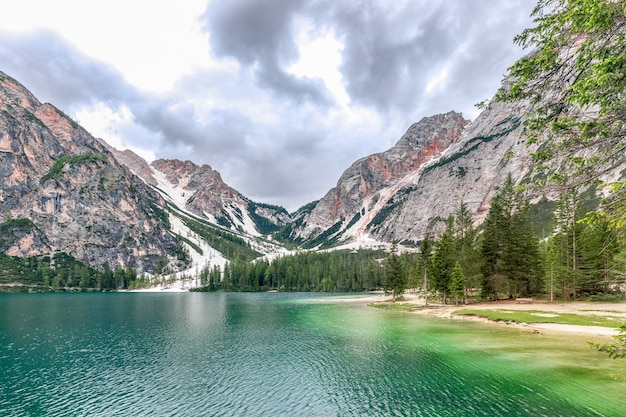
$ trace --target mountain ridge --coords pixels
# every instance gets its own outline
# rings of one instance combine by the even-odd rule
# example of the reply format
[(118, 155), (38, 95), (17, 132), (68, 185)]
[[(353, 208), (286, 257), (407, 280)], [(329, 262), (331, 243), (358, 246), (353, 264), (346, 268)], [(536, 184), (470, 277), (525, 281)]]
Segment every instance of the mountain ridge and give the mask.
[[(0, 242), (0, 250), (7, 254), (24, 257), (55, 252), (66, 252), (91, 266), (118, 265), (142, 271), (154, 271), (161, 259), (168, 258), (173, 266), (167, 270), (174, 274), (209, 266), (224, 267), (235, 255), (232, 247), (222, 246), (219, 251), (213, 245), (225, 236), (243, 246), (246, 256), (278, 256), (288, 252), (279, 242), (307, 249), (387, 245), (391, 242), (419, 243), (425, 236), (436, 237), (463, 200), (479, 225), (490, 208), (491, 200), (506, 176), (511, 173), (516, 184), (530, 184), (537, 174), (529, 155), (536, 147), (526, 145), (523, 134), (524, 104), (494, 104), (471, 122), (454, 111), (424, 118), (410, 126), (402, 137), (388, 150), (359, 158), (344, 171), (336, 183), (320, 200), (308, 204), (291, 214), (281, 207), (252, 201), (225, 183), (220, 174), (208, 165), (172, 159), (159, 159), (149, 163), (130, 150), (117, 150), (101, 139), (95, 139), (74, 121), (51, 104), (41, 103), (20, 83), (0, 71), (0, 208), (4, 212), (6, 235)], [(543, 191), (530, 196), (536, 200), (545, 197)]]

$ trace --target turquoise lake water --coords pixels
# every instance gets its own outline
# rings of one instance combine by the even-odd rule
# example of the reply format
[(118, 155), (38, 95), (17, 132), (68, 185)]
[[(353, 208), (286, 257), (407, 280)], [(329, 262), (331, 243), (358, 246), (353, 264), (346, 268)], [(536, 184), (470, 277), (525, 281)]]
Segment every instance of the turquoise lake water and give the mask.
[(107, 294), (0, 294), (0, 416), (621, 416), (626, 415), (626, 361), (615, 361), (588, 348), (584, 338), (563, 337), (559, 338), (473, 322), (430, 319), (417, 315), (380, 310), (357, 303), (336, 303), (337, 296), (303, 294), (261, 293), (242, 294), (230, 293), (115, 293)]

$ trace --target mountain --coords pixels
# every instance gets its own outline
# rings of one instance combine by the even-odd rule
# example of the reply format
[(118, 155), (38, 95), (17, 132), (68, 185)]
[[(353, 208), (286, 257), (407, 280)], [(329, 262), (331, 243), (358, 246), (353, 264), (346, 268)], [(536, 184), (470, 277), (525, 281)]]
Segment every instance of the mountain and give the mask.
[[(318, 201), (312, 202), (290, 215), (284, 208), (251, 201), (223, 181), (220, 174), (209, 166), (171, 159), (159, 159), (150, 164), (130, 150), (118, 151), (89, 133), (51, 104), (41, 103), (20, 83), (0, 71), (0, 207), (3, 217), (0, 227), (0, 252), (21, 257), (64, 252), (93, 267), (120, 266), (142, 271), (163, 270), (163, 258), (174, 262), (167, 272), (222, 266), (236, 258), (250, 260), (263, 255), (284, 253), (285, 249), (275, 241), (289, 241), (305, 248), (330, 248), (346, 243), (362, 245), (393, 241), (415, 243), (428, 235), (435, 237), (444, 228), (446, 219), (464, 201), (475, 216), (476, 225), (481, 223), (490, 207), (492, 199), (509, 172), (518, 185), (532, 183), (538, 174), (528, 154), (537, 148), (527, 147), (523, 134), (524, 104), (494, 104), (471, 123), (455, 112), (426, 117), (411, 126), (391, 149), (356, 160), (340, 177), (336, 186)], [(536, 192), (531, 198), (539, 206), (555, 196)], [(617, 179), (625, 169), (623, 165), (607, 173), (606, 179)]]
[[(373, 242), (397, 242), (417, 243), (427, 235), (435, 237), (444, 229), (447, 218), (455, 212), (462, 201), (466, 203), (478, 226), (484, 219), (491, 205), (491, 200), (509, 173), (517, 185), (533, 183), (537, 176), (546, 175), (536, 171), (529, 154), (537, 149), (538, 145), (528, 146), (523, 135), (523, 126), (525, 110), (523, 103), (508, 104), (496, 103), (479, 115), (477, 119), (470, 123), (454, 112), (425, 118), (410, 127), (406, 134), (389, 150), (360, 159), (344, 172), (336, 186), (319, 201), (303, 210), (290, 227), (283, 231), (283, 238), (297, 242), (307, 247), (327, 247), (352, 242), (364, 245)], [(557, 198), (557, 193), (530, 187), (529, 196), (537, 211), (550, 218), (551, 212), (550, 200)], [(606, 173), (602, 178), (607, 181), (619, 179), (626, 166), (622, 165)], [(556, 160), (551, 172), (558, 172), (559, 164)], [(591, 188), (589, 192), (593, 196), (596, 190)]]
[(214, 224), (219, 225), (228, 229), (253, 236), (260, 236), (270, 234), (291, 221), (289, 213), (282, 207), (253, 202), (231, 187), (224, 183), (219, 172), (206, 165), (199, 166), (190, 161), (182, 161), (174, 159), (157, 159), (150, 164), (130, 150), (120, 151), (110, 148), (118, 160), (125, 164), (129, 169), (162, 194), (164, 198), (180, 209), (189, 212)]
[(163, 199), (118, 162), (108, 149), (75, 122), (51, 104), (42, 104), (24, 87), (6, 74), (0, 72), (0, 209), (3, 214), (2, 228), (4, 232), (0, 244), (1, 252), (20, 257), (64, 252), (92, 266), (118, 265), (144, 271), (153, 271), (159, 259), (175, 252), (178, 246), (151, 207), (164, 204)]
[(342, 174), (335, 188), (331, 189), (310, 211), (302, 217), (299, 224), (291, 230), (290, 237), (296, 241), (307, 241), (327, 245), (331, 242), (340, 242), (362, 238), (372, 232), (372, 227), (390, 206), (394, 206), (405, 192), (416, 184), (425, 167), (441, 159), (447, 149), (458, 141), (464, 129), (470, 123), (458, 113), (449, 113), (427, 117), (412, 125), (391, 149), (359, 159)]

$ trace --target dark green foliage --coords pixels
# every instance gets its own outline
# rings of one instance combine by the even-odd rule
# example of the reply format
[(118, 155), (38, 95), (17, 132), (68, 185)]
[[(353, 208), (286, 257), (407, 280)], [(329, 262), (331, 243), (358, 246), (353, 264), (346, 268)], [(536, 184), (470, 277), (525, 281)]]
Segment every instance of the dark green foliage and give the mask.
[(260, 252), (254, 251), (251, 247), (245, 240), (234, 233), (215, 226), (207, 222), (185, 215), (169, 206), (167, 210), (173, 215), (179, 218), (195, 233), (208, 243), (209, 245), (217, 250), (229, 260), (233, 260), (239, 258), (249, 261), (261, 256)]
[(347, 225), (344, 229), (347, 230), (351, 228), (355, 223), (359, 221), (361, 217), (361, 213), (360, 211), (355, 214)]
[(376, 215), (368, 225), (368, 227), (374, 229), (384, 222), (389, 215), (398, 207), (402, 205), (406, 200), (402, 200), (394, 201), (390, 200)]
[(50, 256), (37, 256), (26, 258), (13, 257), (0, 253), (0, 284), (15, 284), (15, 287), (0, 286), (0, 292), (9, 288), (18, 289), (24, 291), (77, 291), (94, 290), (117, 289), (116, 287), (103, 285), (103, 273), (86, 265), (66, 253), (55, 253), (51, 260)]
[(222, 212), (223, 216), (216, 217), (216, 220), (219, 225), (222, 226), (227, 229), (231, 227), (232, 225), (232, 223), (230, 219), (229, 218), (228, 214), (223, 211)]
[[(481, 278), (480, 263), (480, 255), (478, 247), (478, 231), (474, 227), (474, 219), (466, 203), (462, 200), (455, 214), (453, 231), (454, 239), (454, 250), (457, 254), (457, 261), (463, 274), (463, 282), (462, 297), (466, 302), (469, 295), (469, 288), (475, 288), (479, 287)], [(452, 287), (450, 287), (451, 292), (452, 294)]]
[(277, 206), (265, 205), (257, 203), (252, 202), (248, 202), (248, 211), (251, 217), (254, 222), (257, 229), (261, 234), (266, 235), (272, 234), (280, 229), (280, 227), (269, 219), (265, 217), (261, 216), (256, 213), (256, 207), (264, 207), (279, 212), (287, 213), (285, 209), (281, 207)]
[(320, 200), (316, 200), (306, 204), (296, 210), (295, 214), (302, 214), (309, 213), (316, 207)]
[(384, 275), (383, 288), (386, 293), (391, 293), (394, 301), (395, 300), (400, 297), (405, 291), (407, 280), (407, 274), (397, 253), (397, 246), (395, 242), (392, 245), (391, 252), (384, 262)]
[(555, 227), (553, 233), (546, 243), (544, 251), (546, 255), (546, 290), (552, 299), (559, 297), (566, 299), (575, 298), (585, 295), (603, 294), (619, 288), (619, 282), (623, 280), (623, 273), (616, 259), (619, 252), (624, 250), (617, 238), (617, 231), (610, 227), (607, 219), (601, 219), (591, 222), (585, 222), (581, 221), (584, 215), (585, 200), (590, 198), (592, 194), (581, 195), (575, 189), (562, 194), (558, 202), (554, 215)]
[(3, 236), (15, 229), (25, 230), (29, 230), (35, 226), (30, 219), (22, 218), (17, 218), (15, 219), (9, 219), (4, 222), (0, 224), (0, 236)]
[(299, 217), (295, 222), (289, 223), (283, 226), (271, 236), (279, 242), (288, 243), (301, 243), (302, 239), (298, 238), (299, 239), (293, 239), (292, 236), (293, 230), (303, 223), (303, 217)]
[(29, 219), (21, 218), (10, 219), (0, 224), (0, 251), (4, 251), (13, 245), (22, 237), (32, 232), (35, 226)]
[(542, 265), (535, 225), (529, 205), (515, 189), (512, 177), (509, 175), (501, 190), (494, 198), (488, 214), (483, 224), (483, 231), (481, 252), (483, 277), (482, 286), (482, 298), (498, 300), (501, 295), (514, 296), (525, 296), (532, 293), (536, 293), (541, 287)]
[(614, 344), (602, 344), (590, 343), (591, 347), (599, 351), (608, 353), (610, 357), (614, 359), (626, 357), (626, 323), (619, 327), (620, 333), (613, 338), (618, 342)]
[(301, 207), (293, 213), (292, 218), (296, 219), (292, 222), (287, 224), (279, 228), (272, 236), (276, 240), (279, 242), (286, 243), (287, 245), (302, 244), (303, 240), (304, 239), (292, 237), (293, 231), (301, 226), (304, 220), (305, 215), (311, 212), (315, 208), (319, 201), (318, 199)]
[(376, 215), (368, 225), (368, 226), (374, 230), (383, 223), (392, 212), (398, 207), (404, 204), (407, 199), (408, 195), (415, 190), (415, 186), (411, 186), (402, 189), (394, 195)]
[(62, 175), (65, 164), (80, 164), (98, 161), (107, 161), (105, 154), (88, 152), (83, 154), (68, 155), (64, 155), (55, 161), (50, 169), (40, 180), (40, 185), (51, 179), (57, 179)]
[(457, 260), (452, 271), (450, 284), (449, 289), (451, 296), (454, 297), (455, 304), (459, 304), (459, 300), (463, 298), (466, 286), (466, 279), (460, 264)]
[(337, 242), (340, 230), (344, 220), (340, 220), (328, 229), (319, 235), (312, 239), (306, 241), (302, 246), (305, 248), (314, 248), (319, 246), (320, 249), (328, 248), (333, 246), (333, 244)]
[(546, 238), (551, 232), (554, 226), (554, 217), (553, 215), (556, 205), (554, 201), (549, 200), (543, 195), (542, 198), (536, 203), (531, 205), (532, 216), (535, 220), (536, 224), (536, 230), (538, 231), (540, 238)]
[(169, 219), (169, 216), (166, 210), (165, 210), (159, 206), (153, 201), (152, 200), (148, 200), (149, 205), (154, 214), (160, 219), (165, 229), (170, 229), (171, 227)]
[[(330, 252), (308, 252), (282, 257), (269, 262), (265, 261), (248, 262), (237, 259), (229, 263), (224, 269), (221, 283), (219, 279), (219, 270), (215, 279), (215, 273), (211, 270), (212, 280), (199, 291), (265, 291), (269, 290), (292, 291), (316, 291), (333, 292), (367, 291), (380, 288), (384, 277), (384, 270), (380, 262), (386, 255), (381, 251), (362, 250), (356, 251), (341, 250)], [(403, 268), (412, 263), (403, 255), (401, 264)]]
[(250, 201), (249, 204), (250, 204), (257, 207), (269, 209), (276, 212), (277, 213), (282, 213), (287, 215), (289, 214), (287, 210), (283, 207), (278, 205), (274, 205), (265, 203), (255, 202)]
[(427, 235), (420, 244), (420, 248), (417, 268), (414, 273), (416, 275), (414, 288), (417, 288), (419, 282), (421, 279), (421, 286), (425, 300), (425, 305), (428, 306), (428, 296), (432, 283), (431, 284), (433, 266), (432, 262), (433, 250), (433, 244)]
[(447, 297), (452, 279), (452, 272), (458, 255), (455, 250), (454, 231), (454, 219), (452, 215), (448, 220), (446, 229), (441, 235), (435, 246), (432, 269), (433, 273), (432, 288), (441, 294), (444, 304), (447, 302)]
[(197, 252), (198, 254), (203, 255), (203, 251), (197, 244), (190, 240), (178, 234), (171, 232), (173, 234), (178, 247), (182, 246), (180, 242), (183, 242), (190, 246), (193, 250)]

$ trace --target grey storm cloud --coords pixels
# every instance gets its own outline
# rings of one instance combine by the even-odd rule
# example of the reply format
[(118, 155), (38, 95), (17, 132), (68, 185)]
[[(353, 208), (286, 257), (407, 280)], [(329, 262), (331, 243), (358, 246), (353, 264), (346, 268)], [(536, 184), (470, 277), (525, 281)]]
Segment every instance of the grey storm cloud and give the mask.
[(219, 57), (231, 57), (246, 65), (254, 66), (260, 86), (268, 88), (281, 95), (297, 102), (310, 101), (321, 104), (328, 104), (332, 101), (323, 83), (314, 80), (299, 78), (287, 73), (283, 67), (297, 58), (298, 54), (297, 46), (293, 40), (292, 20), (304, 2), (300, 0), (244, 0), (240, 1), (221, 1), (211, 2), (206, 13), (206, 28), (211, 35), (211, 41), (214, 53)]
[(111, 66), (86, 56), (74, 48), (69, 42), (53, 32), (43, 30), (20, 36), (0, 32), (0, 69), (15, 77), (34, 93), (41, 100), (50, 102), (70, 113), (80, 107), (98, 102), (104, 102), (114, 108), (124, 105), (130, 109), (136, 122), (147, 130), (155, 133), (166, 145), (179, 143), (200, 146), (210, 143), (212, 138), (216, 139), (216, 152), (230, 148), (234, 150), (240, 149), (243, 142), (242, 126), (251, 124), (242, 114), (218, 109), (211, 112), (208, 123), (199, 123), (194, 105), (187, 103), (181, 105), (176, 97), (163, 98), (155, 95), (138, 91), (124, 80), (122, 75)]
[[(199, 164), (206, 163), (219, 171), (227, 183), (255, 200), (287, 206), (290, 210), (320, 197), (335, 184), (340, 175), (354, 160), (391, 146), (411, 124), (426, 116), (451, 110), (473, 112), (473, 104), (492, 96), (507, 68), (523, 53), (513, 43), (513, 37), (530, 24), (529, 16), (534, 2), (526, 0), (408, 0), (395, 2), (367, 0), (212, 0), (200, 18), (208, 39), (207, 50), (224, 65), (197, 69), (180, 77), (171, 92), (159, 94), (141, 91), (129, 84), (113, 65), (92, 58), (98, 51), (81, 52), (68, 41), (49, 29), (20, 34), (0, 31), (0, 69), (26, 85), (41, 100), (51, 102), (69, 114), (102, 102), (114, 109), (128, 108), (133, 119), (111, 129), (129, 145), (153, 151), (156, 157), (190, 159)], [(342, 45), (340, 71), (351, 109), (341, 109), (322, 80), (294, 76), (287, 69), (300, 58), (296, 37), (305, 28), (311, 37), (332, 33)], [(233, 71), (232, 61), (236, 62), (238, 70)], [(354, 118), (357, 113), (368, 120)]]
[[(456, 77), (449, 84), (461, 84), (469, 79), (462, 74), (466, 71), (483, 72), (483, 79), (497, 82), (503, 74), (502, 68), (489, 68), (489, 63), (479, 59), (449, 61), (456, 54), (471, 54), (480, 52), (482, 43), (491, 47), (487, 54), (501, 60), (509, 56), (514, 60), (519, 54), (512, 42), (513, 36), (523, 28), (534, 5), (527, 0), (509, 0), (495, 3), (491, 0), (448, 1), (440, 0), (416, 0), (403, 2), (307, 0), (213, 0), (205, 12), (206, 26), (214, 53), (221, 57), (235, 58), (242, 65), (255, 67), (259, 84), (295, 98), (325, 96), (322, 86), (299, 80), (285, 73), (286, 66), (298, 58), (297, 48), (293, 40), (298, 22), (307, 21), (320, 30), (332, 29), (343, 44), (341, 73), (352, 101), (385, 112), (420, 108), (423, 104), (424, 91), (430, 79), (449, 66), (449, 73)], [(502, 42), (503, 33), (509, 38), (510, 43)], [(463, 48), (476, 48), (468, 52)]]
[(303, 192), (318, 195), (324, 191), (315, 172), (322, 172), (326, 160), (320, 152), (328, 132), (312, 126), (305, 131), (301, 120), (292, 120), (293, 125), (267, 126), (253, 120), (240, 109), (218, 108), (200, 111), (188, 95), (200, 86), (215, 94), (238, 98), (259, 95), (249, 89), (248, 82), (228, 80), (218, 73), (222, 83), (208, 80), (215, 74), (195, 73), (178, 83), (179, 91), (166, 97), (139, 91), (125, 81), (122, 75), (109, 65), (86, 56), (55, 32), (39, 31), (20, 36), (0, 33), (0, 69), (14, 77), (28, 88), (42, 101), (49, 101), (69, 114), (83, 107), (102, 102), (114, 108), (127, 107), (133, 115), (133, 124), (123, 123), (112, 129), (130, 144), (152, 149), (157, 157), (190, 159), (199, 164), (206, 163), (221, 171), (226, 181), (241, 191), (262, 201), (264, 197), (273, 198), (275, 203), (288, 202), (293, 196)]
[(51, 102), (57, 106), (67, 110), (98, 101), (113, 105), (132, 99), (133, 89), (124, 82), (121, 74), (108, 64), (92, 59), (78, 52), (64, 39), (51, 30), (42, 30), (20, 35), (0, 31), (0, 63), (3, 71), (13, 74), (42, 100)]

